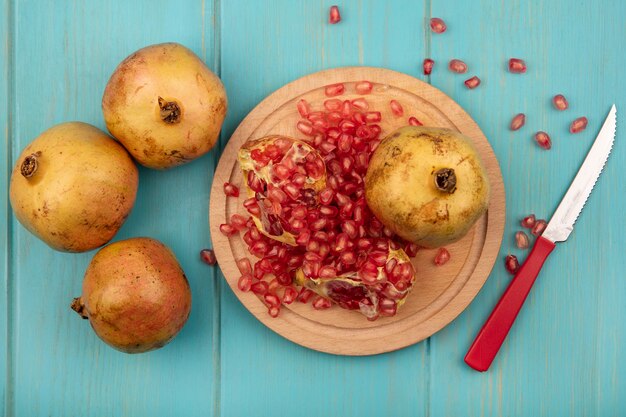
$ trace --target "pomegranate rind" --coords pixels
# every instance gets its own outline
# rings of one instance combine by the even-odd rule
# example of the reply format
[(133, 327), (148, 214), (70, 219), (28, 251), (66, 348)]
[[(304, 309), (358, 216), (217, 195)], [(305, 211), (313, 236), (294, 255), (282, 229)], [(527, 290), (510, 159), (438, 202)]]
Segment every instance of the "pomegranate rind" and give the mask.
[(378, 267), (378, 276), (375, 284), (369, 285), (363, 283), (360, 278), (357, 271), (353, 271), (337, 277), (323, 278), (308, 278), (300, 267), (296, 272), (295, 277), (295, 283), (300, 286), (310, 289), (319, 295), (337, 304), (337, 301), (331, 295), (332, 288), (331, 284), (339, 282), (349, 285), (351, 287), (362, 287), (366, 296), (372, 303), (371, 308), (360, 307), (360, 312), (368, 318), (372, 319), (378, 316), (379, 312), (378, 304), (381, 297), (380, 290), (381, 284), (387, 284), (391, 287), (386, 291), (393, 293), (397, 308), (398, 309), (404, 304), (408, 295), (411, 291), (415, 282), (417, 273), (404, 249), (390, 249), (386, 260), (396, 259), (399, 265), (405, 263), (410, 264), (411, 277), (406, 289), (402, 290), (397, 289), (393, 283), (387, 280), (384, 270), (384, 266)]
[[(270, 135), (257, 139), (248, 141), (242, 145), (238, 153), (238, 160), (244, 179), (244, 184), (248, 197), (254, 198), (256, 194), (249, 186), (246, 180), (248, 172), (253, 171), (257, 176), (268, 184), (273, 183), (270, 173), (275, 162), (271, 160), (264, 166), (260, 167), (255, 162), (251, 155), (254, 150), (264, 151), (268, 146), (275, 144), (277, 140), (285, 140), (292, 143), (290, 150), (295, 148), (300, 155), (296, 154), (296, 157), (303, 157), (309, 153), (315, 154), (317, 158), (322, 159), (321, 155), (311, 146), (305, 142), (285, 136), (279, 135)], [(286, 230), (280, 235), (269, 234), (260, 218), (256, 216), (251, 216), (254, 222), (261, 233), (270, 238), (296, 247), (296, 236)], [(326, 168), (324, 168), (324, 172), (318, 180), (307, 176), (303, 189), (311, 189), (318, 192), (326, 187)]]

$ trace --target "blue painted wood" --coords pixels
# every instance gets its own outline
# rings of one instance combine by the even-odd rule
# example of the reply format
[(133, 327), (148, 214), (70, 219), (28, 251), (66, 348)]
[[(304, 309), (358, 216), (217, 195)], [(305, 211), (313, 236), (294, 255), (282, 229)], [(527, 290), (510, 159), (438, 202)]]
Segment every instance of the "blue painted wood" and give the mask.
[[(221, 273), (200, 263), (197, 250), (210, 245), (207, 214), (210, 184), (219, 149), (191, 164), (164, 173), (141, 169), (138, 203), (116, 239), (140, 235), (157, 237), (173, 248), (191, 281), (194, 303), (190, 321), (175, 341), (160, 351), (130, 357), (107, 348), (67, 307), (71, 298), (79, 293), (82, 275), (93, 253), (75, 255), (55, 253), (25, 231), (7, 212), (8, 169), (24, 145), (53, 123), (80, 119), (104, 128), (99, 101), (109, 75), (124, 56), (149, 43), (173, 40), (189, 46), (223, 77), (231, 105), (220, 142), (221, 149), (242, 118), (264, 97), (287, 82), (319, 69), (358, 64), (382, 66), (419, 76), (421, 60), (428, 55), (437, 61), (430, 82), (456, 99), (480, 124), (500, 160), (507, 192), (507, 226), (501, 253), (525, 254), (514, 248), (513, 237), (520, 217), (530, 212), (549, 217), (581, 162), (611, 102), (618, 103), (618, 121), (626, 107), (625, 56), (620, 52), (626, 35), (626, 3), (608, 0), (575, 4), (564, 0), (548, 2), (449, 1), (347, 1), (340, 5), (343, 22), (333, 26), (326, 24), (329, 1), (315, 2), (282, 0), (270, 2), (192, 0), (179, 2), (36, 2), (32, 0), (0, 0), (0, 96), (1, 158), (5, 175), (0, 187), (2, 230), (0, 266), (0, 340), (0, 394), (2, 417), (24, 416), (293, 415), (393, 416), (502, 415), (626, 415), (626, 327), (626, 285), (624, 270), (626, 187), (619, 174), (626, 157), (625, 135), (619, 128), (615, 150), (571, 238), (551, 256), (499, 357), (488, 373), (479, 374), (464, 366), (462, 356), (509, 280), (499, 262), (480, 295), (458, 319), (427, 341), (395, 353), (363, 358), (336, 357), (307, 350), (277, 336), (253, 318), (223, 283)], [(546, 153), (532, 143), (531, 134), (541, 128), (553, 136), (553, 149)], [(525, 76), (506, 73), (506, 60), (513, 55), (526, 59), (529, 69)], [(581, 114), (590, 118), (588, 130), (574, 137), (566, 131), (570, 121)], [(464, 59), (471, 68), (467, 76), (450, 74), (444, 67), (450, 58)], [(444, 18), (448, 32), (432, 36), (425, 28), (430, 15)], [(528, 125), (515, 134), (506, 129), (512, 115), (526, 112)], [(551, 108), (550, 97), (561, 92), (569, 99), (571, 109), (560, 113)], [(461, 82), (475, 73), (484, 81), (478, 89), (469, 92)]]

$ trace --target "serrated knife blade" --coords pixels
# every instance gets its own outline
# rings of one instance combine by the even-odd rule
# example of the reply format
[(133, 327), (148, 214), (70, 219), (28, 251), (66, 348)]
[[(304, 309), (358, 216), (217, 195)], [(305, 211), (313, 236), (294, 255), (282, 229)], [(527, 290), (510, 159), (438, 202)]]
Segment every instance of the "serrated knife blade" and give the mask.
[(556, 242), (565, 241), (572, 232), (574, 225), (606, 163), (614, 143), (616, 127), (616, 108), (613, 104), (599, 133), (578, 172), (542, 235), (537, 238), (531, 251), (502, 296), (477, 336), (465, 357), (465, 362), (471, 367), (479, 371), (486, 371), (492, 363), (524, 303), (546, 259), (556, 246)]

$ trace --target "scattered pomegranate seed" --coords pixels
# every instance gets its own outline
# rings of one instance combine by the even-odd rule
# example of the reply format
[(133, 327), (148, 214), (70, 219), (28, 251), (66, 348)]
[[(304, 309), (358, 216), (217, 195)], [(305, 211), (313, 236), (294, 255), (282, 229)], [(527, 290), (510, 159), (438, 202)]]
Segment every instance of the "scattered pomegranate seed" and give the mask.
[(314, 133), (312, 124), (310, 122), (301, 120), (297, 122), (296, 128), (305, 135), (309, 136), (313, 136)]
[(305, 288), (307, 287), (302, 287), (297, 297), (298, 301), (306, 304), (315, 294), (312, 290)]
[(329, 23), (331, 24), (335, 24), (341, 21), (341, 18), (338, 6), (334, 5), (330, 7), (329, 16)]
[(310, 112), (310, 105), (306, 100), (302, 99), (297, 103), (297, 109), (302, 118), (307, 118)]
[(509, 72), (514, 73), (525, 73), (527, 69), (526, 64), (522, 59), (515, 58), (511, 58), (510, 60), (509, 58), (508, 66)]
[(524, 127), (526, 117), (524, 113), (520, 113), (516, 115), (515, 115), (511, 121), (510, 125), (510, 129), (514, 131), (519, 130), (523, 125)]
[(412, 126), (421, 126), (423, 125), (416, 117), (412, 116), (408, 119), (408, 124)]
[(284, 293), (282, 302), (284, 303), (282, 304), (290, 304), (295, 300), (298, 295), (298, 294), (297, 290), (293, 287), (291, 286), (287, 286)]
[(449, 67), (450, 71), (454, 72), (455, 73), (466, 73), (468, 68), (466, 64), (461, 60), (457, 59), (452, 59), (449, 63), (448, 67)]
[(323, 297), (319, 296), (318, 296), (313, 300), (312, 305), (316, 310), (322, 310), (330, 308), (332, 306), (331, 301)]
[(395, 100), (391, 100), (390, 103), (391, 110), (394, 115), (398, 116), (402, 116), (404, 112), (403, 109), (403, 108), (399, 102)]
[(224, 192), (226, 196), (238, 197), (239, 195), (239, 188), (232, 184), (228, 182), (224, 182)]
[(250, 291), (251, 288), (253, 284), (253, 279), (252, 275), (248, 274), (244, 274), (239, 278), (238, 283), (238, 287), (241, 291), (246, 292)]
[(340, 83), (335, 84), (329, 85), (325, 87), (325, 94), (327, 97), (331, 97), (340, 95), (344, 93), (345, 89), (344, 84)]
[(544, 220), (537, 220), (531, 231), (531, 233), (535, 236), (541, 236), (547, 226), (547, 222)]
[(532, 229), (534, 226), (536, 222), (536, 218), (534, 214), (530, 214), (522, 219), (521, 222), (521, 226), (527, 228)]
[(546, 150), (552, 149), (551, 148), (551, 140), (548, 134), (542, 131), (540, 131), (535, 134), (535, 140), (540, 147)]
[(371, 93), (373, 86), (372, 82), (366, 81), (360, 81), (355, 84), (355, 91), (359, 94), (363, 95)]
[(448, 250), (445, 248), (440, 248), (437, 253), (434, 259), (434, 264), (437, 266), (441, 266), (448, 262), (450, 258), (450, 254)]
[(441, 18), (436, 18), (436, 17), (430, 19), (430, 26), (433, 33), (434, 33), (440, 34), (446, 31), (447, 27), (445, 23)]
[(468, 89), (473, 89), (480, 85), (481, 81), (477, 76), (473, 76), (465, 81), (464, 83)]
[(242, 275), (248, 274), (252, 274), (252, 268), (251, 263), (249, 259), (244, 257), (237, 260), (236, 263), (239, 270)]
[(529, 239), (527, 235), (522, 231), (517, 231), (515, 235), (516, 246), (521, 249), (525, 249), (529, 247)]
[(211, 249), (204, 249), (200, 251), (200, 256), (202, 261), (209, 265), (215, 265), (217, 262), (215, 254), (213, 250)]
[(567, 109), (568, 107), (568, 102), (565, 97), (561, 94), (558, 94), (553, 97), (553, 104), (556, 109), (562, 111)]
[(231, 216), (230, 223), (230, 225), (237, 231), (241, 231), (247, 227), (247, 219), (241, 215), (236, 213)]
[(359, 98), (351, 101), (352, 106), (360, 110), (366, 110), (369, 108), (369, 104), (367, 102), (364, 98)]
[(264, 295), (268, 290), (269, 284), (265, 281), (257, 281), (252, 284), (251, 287), (252, 292), (259, 295)]
[(432, 71), (434, 64), (434, 60), (433, 60), (429, 58), (425, 58), (423, 62), (423, 69), (424, 75), (429, 75), (433, 72)]
[(268, 308), (268, 314), (273, 318), (277, 318), (280, 313), (280, 307), (276, 305), (270, 305)]
[(514, 275), (517, 271), (519, 268), (519, 263), (517, 257), (514, 255), (510, 254), (505, 257), (505, 267), (508, 272)]
[(571, 133), (575, 134), (580, 132), (584, 130), (587, 126), (588, 122), (587, 118), (583, 116), (576, 119), (572, 122), (569, 129)]
[(225, 224), (221, 224), (219, 227), (221, 233), (228, 237), (229, 237), (237, 233), (237, 230), (231, 225), (227, 223)]

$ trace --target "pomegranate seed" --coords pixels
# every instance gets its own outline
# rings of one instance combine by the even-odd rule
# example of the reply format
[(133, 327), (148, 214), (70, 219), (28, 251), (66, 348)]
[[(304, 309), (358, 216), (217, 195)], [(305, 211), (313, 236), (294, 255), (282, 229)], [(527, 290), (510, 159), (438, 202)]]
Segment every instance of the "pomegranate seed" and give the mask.
[(365, 115), (365, 120), (369, 123), (376, 123), (381, 121), (382, 117), (381, 112), (375, 111), (373, 112), (367, 112)]
[(529, 247), (529, 239), (527, 235), (522, 231), (516, 231), (515, 236), (516, 246), (521, 249), (525, 249)]
[(329, 16), (329, 23), (331, 24), (335, 24), (339, 22), (340, 22), (341, 18), (338, 6), (334, 5), (330, 7)]
[(242, 275), (251, 274), (252, 274), (252, 268), (250, 260), (247, 258), (241, 258), (236, 261), (237, 266), (239, 270)]
[(346, 100), (343, 102), (341, 114), (344, 118), (349, 118), (352, 114), (352, 106), (349, 100)]
[(518, 113), (520, 114), (515, 115), (511, 121), (510, 125), (510, 129), (514, 131), (518, 130), (523, 126), (524, 126), (526, 117), (524, 113)]
[(282, 303), (285, 304), (290, 304), (295, 300), (298, 295), (298, 294), (297, 290), (293, 287), (291, 286), (287, 286), (284, 291)]
[(248, 274), (244, 274), (239, 278), (237, 286), (241, 291), (246, 292), (250, 291), (250, 290), (252, 286), (253, 279), (252, 275)]
[(533, 228), (536, 222), (536, 218), (534, 214), (531, 214), (531, 215), (524, 217), (521, 221), (521, 226), (529, 229)]
[(352, 265), (356, 263), (357, 262), (357, 258), (354, 252), (348, 251), (341, 253), (340, 258), (341, 262), (346, 265)]
[(276, 278), (272, 280), (271, 280), (268, 286), (268, 292), (273, 293), (275, 293), (280, 285), (277, 279)]
[(321, 268), (319, 274), (320, 278), (334, 278), (338, 276), (338, 273), (336, 268), (335, 267), (326, 265)]
[(238, 231), (244, 230), (246, 228), (247, 220), (246, 218), (239, 214), (236, 213), (231, 216), (230, 222), (231, 226), (235, 228)]
[(419, 250), (419, 246), (417, 244), (413, 243), (408, 243), (405, 247), (404, 249), (408, 257), (415, 257), (417, 254)]
[(351, 102), (352, 106), (360, 110), (368, 110), (369, 106), (368, 102), (363, 98), (356, 98), (358, 99), (353, 99)]
[(324, 106), (327, 110), (331, 112), (333, 111), (337, 111), (341, 110), (343, 104), (341, 100), (337, 99), (329, 99), (324, 101)]
[(250, 250), (253, 254), (258, 255), (264, 256), (269, 250), (270, 249), (268, 243), (267, 243), (263, 241), (257, 241), (251, 246)]
[(358, 227), (355, 221), (353, 220), (348, 220), (342, 224), (342, 228), (343, 232), (347, 234), (350, 239), (354, 239), (357, 238), (358, 234)]
[(527, 69), (526, 64), (522, 59), (515, 58), (511, 58), (510, 60), (509, 58), (508, 66), (509, 72), (514, 73), (525, 73)]
[(326, 217), (332, 218), (336, 217), (339, 213), (339, 209), (337, 207), (333, 206), (321, 206), (319, 210), (320, 210), (320, 214)]
[(430, 26), (433, 33), (441, 34), (442, 33), (446, 31), (447, 27), (443, 20), (435, 17), (430, 19)]
[(311, 123), (310, 122), (301, 120), (297, 122), (296, 127), (297, 129), (305, 135), (309, 136), (313, 136), (313, 127)]
[(335, 84), (329, 85), (325, 87), (325, 94), (327, 97), (331, 97), (336, 96), (343, 94), (345, 89), (344, 84), (340, 83)]
[(315, 293), (311, 290), (304, 287), (302, 287), (297, 297), (298, 302), (307, 303), (310, 299)]
[(477, 76), (473, 76), (465, 81), (464, 83), (468, 89), (473, 89), (480, 85), (481, 81)]
[(450, 254), (448, 250), (445, 248), (440, 248), (437, 253), (434, 259), (434, 264), (438, 266), (441, 266), (448, 262), (450, 258)]
[(239, 195), (239, 188), (232, 184), (228, 182), (224, 182), (224, 192), (226, 196), (238, 197)]
[(468, 68), (467, 67), (466, 62), (465, 64), (462, 60), (456, 59), (452, 59), (449, 63), (448, 67), (449, 67), (450, 71), (454, 72), (455, 73), (466, 73)]
[(308, 118), (306, 117), (309, 116), (310, 110), (310, 105), (306, 100), (302, 99), (298, 101), (297, 105), (297, 109), (302, 118)]
[(587, 126), (588, 122), (587, 118), (583, 116), (576, 119), (572, 122), (569, 129), (571, 133), (575, 134), (580, 132), (584, 130)]
[(200, 251), (200, 256), (202, 261), (209, 265), (215, 265), (217, 262), (214, 251), (210, 249), (204, 249)]
[(360, 81), (355, 84), (355, 91), (359, 94), (363, 95), (371, 93), (373, 86), (372, 82), (366, 81)]
[(434, 61), (432, 59), (428, 58), (423, 60), (423, 69), (424, 75), (430, 75), (432, 71), (434, 65)]
[(219, 227), (221, 233), (228, 237), (229, 237), (237, 233), (237, 231), (232, 225), (225, 223), (227, 224), (221, 224)]
[(331, 301), (327, 299), (320, 296), (318, 296), (313, 300), (312, 304), (313, 308), (317, 310), (322, 310), (330, 308), (332, 306)]
[(421, 126), (423, 125), (416, 117), (412, 116), (408, 119), (408, 124), (412, 126)]
[(275, 305), (270, 305), (268, 308), (268, 314), (273, 318), (279, 317), (278, 316), (280, 312), (280, 307)]
[(531, 233), (535, 236), (541, 236), (547, 226), (547, 222), (544, 220), (537, 220), (531, 231)]
[(269, 292), (264, 295), (265, 302), (266, 301), (269, 305), (273, 306), (277, 306), (280, 305), (280, 300), (277, 295), (274, 294), (270, 292)]
[(403, 109), (403, 108), (399, 102), (395, 100), (391, 100), (390, 103), (391, 110), (394, 115), (398, 116), (402, 116), (404, 112)]
[(558, 94), (553, 97), (553, 104), (556, 109), (562, 111), (567, 109), (568, 107), (568, 103), (565, 97), (561, 94)]
[(387, 254), (386, 252), (374, 251), (376, 252), (371, 252), (368, 257), (368, 260), (378, 267), (381, 267), (386, 265), (387, 261)]
[(546, 150), (552, 149), (551, 148), (551, 140), (548, 134), (542, 131), (540, 131), (535, 134), (535, 140), (540, 147)]
[(508, 272), (514, 275), (517, 271), (519, 268), (519, 262), (516, 256), (511, 254), (510, 254), (505, 257), (505, 267)]
[(251, 285), (251, 290), (256, 294), (261, 295), (265, 294), (268, 290), (268, 283), (265, 281), (257, 281)]

